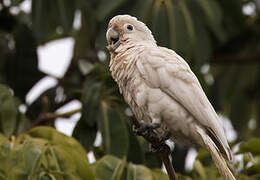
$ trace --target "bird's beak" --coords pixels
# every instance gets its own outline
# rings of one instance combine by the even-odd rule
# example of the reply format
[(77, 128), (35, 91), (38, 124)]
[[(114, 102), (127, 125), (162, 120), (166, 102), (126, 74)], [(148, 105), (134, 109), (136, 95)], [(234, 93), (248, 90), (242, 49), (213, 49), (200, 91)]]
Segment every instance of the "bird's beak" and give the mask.
[(115, 50), (119, 45), (120, 36), (119, 32), (112, 27), (108, 29), (106, 34), (106, 38), (109, 45), (107, 47), (109, 51)]

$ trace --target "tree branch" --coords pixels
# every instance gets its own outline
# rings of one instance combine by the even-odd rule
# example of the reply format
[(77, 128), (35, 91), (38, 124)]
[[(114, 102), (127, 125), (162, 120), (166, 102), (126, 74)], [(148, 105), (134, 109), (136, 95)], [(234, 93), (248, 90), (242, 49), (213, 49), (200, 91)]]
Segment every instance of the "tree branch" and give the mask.
[[(169, 147), (165, 142), (161, 142), (160, 138), (158, 136), (147, 133), (148, 134), (142, 135), (148, 142), (152, 144), (153, 147), (163, 149), (163, 150), (157, 152), (159, 156), (163, 162), (165, 166), (170, 180), (177, 180), (177, 177), (174, 169), (170, 160), (170, 156), (168, 155), (172, 154), (169, 152), (171, 151)], [(139, 123), (134, 117), (132, 118), (134, 126), (137, 128), (141, 127)]]
[(44, 122), (45, 122), (49, 121), (54, 120), (59, 117), (66, 118), (68, 118), (73, 115), (79, 112), (81, 112), (82, 109), (80, 108), (78, 109), (77, 109), (67, 112), (59, 114), (47, 112), (48, 113), (41, 113), (36, 120), (31, 126), (30, 128), (32, 128), (41, 124)]

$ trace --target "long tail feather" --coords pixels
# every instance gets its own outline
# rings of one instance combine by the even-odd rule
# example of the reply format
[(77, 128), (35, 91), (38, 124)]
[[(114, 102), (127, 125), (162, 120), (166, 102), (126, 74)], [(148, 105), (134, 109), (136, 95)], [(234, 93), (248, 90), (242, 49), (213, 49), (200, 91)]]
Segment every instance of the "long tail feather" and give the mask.
[(227, 164), (225, 160), (222, 156), (220, 152), (219, 152), (217, 147), (210, 137), (205, 133), (205, 131), (199, 127), (195, 128), (201, 137), (206, 147), (210, 152), (213, 160), (221, 175), (225, 180), (236, 180), (236, 179), (233, 175), (229, 168), (228, 168)]

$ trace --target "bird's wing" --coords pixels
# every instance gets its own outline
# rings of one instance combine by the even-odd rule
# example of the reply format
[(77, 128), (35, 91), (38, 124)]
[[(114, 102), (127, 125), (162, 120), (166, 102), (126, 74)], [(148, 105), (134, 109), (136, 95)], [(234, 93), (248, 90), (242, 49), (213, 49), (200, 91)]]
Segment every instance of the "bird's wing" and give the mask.
[(148, 50), (141, 55), (136, 64), (139, 71), (142, 77), (148, 85), (154, 88), (160, 88), (161, 90), (183, 106), (187, 110), (191, 113), (198, 122), (200, 124), (207, 129), (208, 132), (221, 152), (225, 155), (226, 159), (231, 160), (232, 156), (225, 136), (223, 128), (219, 119), (215, 111), (206, 96), (198, 80), (186, 62), (178, 55), (173, 51), (166, 48), (159, 47), (152, 49)]

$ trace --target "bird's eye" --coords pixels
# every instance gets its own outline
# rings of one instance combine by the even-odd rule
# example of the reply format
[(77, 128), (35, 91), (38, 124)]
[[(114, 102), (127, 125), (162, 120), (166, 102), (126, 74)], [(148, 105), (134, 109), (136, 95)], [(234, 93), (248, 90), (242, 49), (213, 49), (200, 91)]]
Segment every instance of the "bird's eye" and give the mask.
[(128, 23), (127, 28), (130, 32), (131, 31), (133, 30), (133, 26), (129, 24)]
[(124, 28), (126, 31), (127, 32), (133, 31), (134, 30), (134, 26), (130, 24), (124, 24)]

